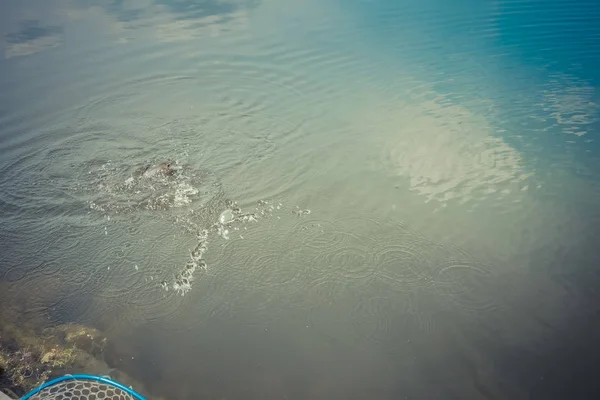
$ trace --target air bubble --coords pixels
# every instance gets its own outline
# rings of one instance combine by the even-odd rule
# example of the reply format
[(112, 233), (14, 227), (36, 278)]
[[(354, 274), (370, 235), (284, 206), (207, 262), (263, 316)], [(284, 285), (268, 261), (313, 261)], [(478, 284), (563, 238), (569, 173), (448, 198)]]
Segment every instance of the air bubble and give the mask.
[(229, 224), (235, 220), (235, 217), (232, 210), (231, 209), (227, 209), (220, 214), (219, 219), (219, 223), (223, 225)]

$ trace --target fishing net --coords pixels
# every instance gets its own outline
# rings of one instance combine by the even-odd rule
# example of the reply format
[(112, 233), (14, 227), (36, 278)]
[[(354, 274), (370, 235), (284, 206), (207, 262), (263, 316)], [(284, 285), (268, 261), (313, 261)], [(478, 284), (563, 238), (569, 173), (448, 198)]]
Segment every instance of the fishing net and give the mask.
[(136, 393), (131, 389), (124, 386), (107, 378), (91, 376), (87, 377), (79, 376), (65, 376), (44, 385), (21, 399), (24, 400), (122, 400), (145, 400), (142, 396)]

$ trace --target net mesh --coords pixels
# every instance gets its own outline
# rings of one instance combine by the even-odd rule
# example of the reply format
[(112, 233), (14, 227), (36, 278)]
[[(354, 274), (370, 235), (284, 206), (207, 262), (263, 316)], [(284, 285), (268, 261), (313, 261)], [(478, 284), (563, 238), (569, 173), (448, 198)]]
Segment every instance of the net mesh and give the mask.
[(48, 387), (31, 397), (31, 400), (137, 400), (126, 392), (119, 388), (102, 382), (87, 380), (69, 380)]

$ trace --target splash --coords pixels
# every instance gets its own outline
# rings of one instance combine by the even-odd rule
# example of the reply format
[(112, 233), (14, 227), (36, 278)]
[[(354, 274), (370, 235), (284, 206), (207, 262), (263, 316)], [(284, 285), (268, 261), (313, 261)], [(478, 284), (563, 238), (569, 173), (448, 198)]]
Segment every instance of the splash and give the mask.
[[(197, 234), (198, 243), (194, 249), (190, 251), (190, 260), (186, 262), (184, 268), (176, 275), (172, 284), (172, 289), (174, 290), (183, 296), (192, 289), (192, 283), (194, 279), (194, 274), (198, 268), (206, 271), (207, 265), (203, 257), (203, 256), (207, 249), (208, 243), (208, 230), (203, 230)], [(163, 283), (162, 287), (168, 290), (168, 286)]]
[[(158, 278), (159, 287), (166, 291), (171, 291), (183, 296), (190, 292), (199, 272), (209, 271), (205, 256), (211, 242), (221, 240), (230, 240), (234, 236), (243, 240), (242, 230), (247, 230), (249, 224), (254, 224), (286, 210), (282, 203), (277, 203), (267, 200), (258, 201), (255, 208), (247, 211), (242, 209), (236, 202), (224, 198), (224, 194), (219, 184), (209, 179), (201, 179), (194, 172), (175, 163), (177, 173), (173, 176), (162, 174), (143, 175), (139, 168), (135, 169), (122, 165), (116, 165), (109, 161), (88, 172), (89, 184), (95, 190), (93, 194), (94, 200), (88, 201), (89, 209), (104, 214), (107, 223), (111, 221), (110, 215), (142, 211), (170, 211), (156, 215), (170, 219), (179, 229), (195, 236), (197, 241), (194, 248), (189, 250), (189, 259), (169, 277)], [(310, 214), (310, 210), (297, 207), (286, 211), (301, 217)], [(147, 277), (146, 281), (154, 281), (155, 275)], [(105, 225), (103, 234), (108, 236), (108, 229)], [(136, 264), (134, 270), (139, 271), (141, 267)], [(171, 212), (178, 208), (183, 210)], [(212, 175), (206, 174), (205, 178)]]
[[(236, 202), (225, 200), (225, 208), (219, 215), (216, 221), (206, 229), (200, 229), (197, 234), (198, 243), (194, 249), (190, 251), (190, 258), (179, 272), (176, 273), (171, 283), (165, 281), (161, 282), (161, 287), (167, 291), (171, 289), (183, 296), (191, 290), (195, 278), (195, 274), (198, 270), (207, 271), (209, 267), (203, 257), (208, 249), (209, 237), (212, 235), (225, 240), (230, 240), (230, 233), (233, 231), (239, 231), (245, 224), (258, 222), (273, 215), (278, 210), (282, 210), (284, 206), (280, 203), (274, 206), (271, 202), (264, 200), (260, 200), (257, 204), (255, 211), (250, 212), (246, 212), (241, 209)], [(307, 215), (311, 210), (301, 210), (297, 207), (292, 213), (299, 215)], [(242, 234), (239, 239), (243, 239)]]
[(125, 165), (114, 165), (110, 160), (96, 168), (90, 169), (85, 177), (87, 191), (89, 196), (86, 202), (91, 210), (107, 213), (119, 213), (144, 210), (152, 211), (186, 207), (192, 205), (194, 201), (200, 199), (203, 192), (211, 192), (208, 188), (202, 191), (203, 185), (210, 185), (211, 181), (207, 176), (195, 174), (192, 170), (184, 169), (178, 162), (174, 163), (175, 175), (159, 174), (145, 175), (139, 167), (129, 167)]

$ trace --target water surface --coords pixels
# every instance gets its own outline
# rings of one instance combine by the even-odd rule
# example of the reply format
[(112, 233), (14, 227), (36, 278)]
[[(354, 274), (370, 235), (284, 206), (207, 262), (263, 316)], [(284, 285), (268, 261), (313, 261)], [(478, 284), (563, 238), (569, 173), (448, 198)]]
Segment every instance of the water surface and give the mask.
[[(77, 322), (105, 331), (115, 350), (108, 364), (143, 381), (154, 396), (182, 399), (343, 399), (590, 398), (600, 391), (589, 364), (598, 356), (595, 289), (600, 281), (597, 245), (600, 195), (597, 139), (599, 126), (600, 6), (590, 1), (462, 1), (457, 3), (404, 1), (320, 1), (30, 0), (5, 2), (0, 8), (3, 58), (0, 62), (0, 193), (2, 254), (0, 284), (2, 307), (22, 306), (45, 315), (50, 323)], [(139, 177), (141, 167), (170, 160), (178, 169), (174, 177)]]

